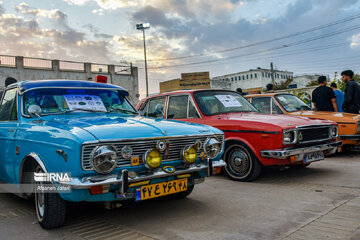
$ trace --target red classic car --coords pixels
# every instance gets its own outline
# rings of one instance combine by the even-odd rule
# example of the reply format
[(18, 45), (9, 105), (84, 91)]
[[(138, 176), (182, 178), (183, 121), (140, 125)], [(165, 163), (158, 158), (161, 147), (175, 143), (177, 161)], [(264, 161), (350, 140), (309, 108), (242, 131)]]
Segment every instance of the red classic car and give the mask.
[(289, 166), (294, 165), (302, 167), (307, 166), (312, 162), (324, 159), (324, 154), (333, 154), (342, 143), (335, 138), (338, 136), (336, 123), (331, 121), (310, 119), (305, 117), (262, 114), (237, 92), (225, 90), (186, 90), (182, 91), (170, 92), (143, 99), (136, 107), (144, 116), (172, 120), (177, 120), (214, 126), (225, 133), (225, 150), (223, 158), (226, 162), (225, 172), (232, 180), (249, 181), (256, 179), (260, 174), (263, 166)]

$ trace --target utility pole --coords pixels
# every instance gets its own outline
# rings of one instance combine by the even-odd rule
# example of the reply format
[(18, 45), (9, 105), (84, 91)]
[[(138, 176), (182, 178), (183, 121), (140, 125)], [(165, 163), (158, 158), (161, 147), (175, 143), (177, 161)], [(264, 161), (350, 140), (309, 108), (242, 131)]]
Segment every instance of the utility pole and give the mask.
[(146, 97), (150, 96), (149, 95), (148, 86), (148, 77), (147, 68), (146, 51), (145, 34), (145, 29), (149, 29), (150, 28), (150, 24), (148, 23), (143, 23), (141, 24), (136, 24), (136, 26), (137, 30), (141, 30), (143, 32), (143, 36), (144, 52), (145, 68), (146, 87)]
[(270, 63), (271, 72), (271, 76), (273, 87), (275, 84), (274, 75), (273, 62)]

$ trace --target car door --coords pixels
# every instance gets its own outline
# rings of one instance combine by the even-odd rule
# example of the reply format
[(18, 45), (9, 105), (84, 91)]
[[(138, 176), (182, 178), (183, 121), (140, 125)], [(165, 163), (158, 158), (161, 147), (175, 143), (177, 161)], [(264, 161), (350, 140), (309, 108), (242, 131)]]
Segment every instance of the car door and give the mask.
[(13, 88), (5, 91), (1, 102), (0, 109), (0, 172), (0, 180), (7, 182), (11, 182), (15, 179), (14, 168), (14, 161), (16, 152), (15, 147), (15, 137), (17, 130), (18, 126), (17, 105), (16, 103), (17, 99), (17, 88)]
[(168, 120), (176, 120), (189, 122), (196, 123), (204, 124), (204, 122), (195, 106), (194, 101), (193, 103), (192, 99), (189, 94), (183, 94), (181, 95), (170, 95), (168, 100), (167, 109), (167, 116), (166, 116)]

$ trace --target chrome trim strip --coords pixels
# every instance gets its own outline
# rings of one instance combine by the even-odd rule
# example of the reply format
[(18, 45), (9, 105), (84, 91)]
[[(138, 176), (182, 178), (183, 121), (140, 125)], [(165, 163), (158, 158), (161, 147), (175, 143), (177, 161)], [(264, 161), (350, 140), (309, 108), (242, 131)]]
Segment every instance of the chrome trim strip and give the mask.
[(30, 153), (23, 158), (21, 164), (19, 172), (19, 183), (22, 183), (23, 178), (22, 180), (23, 175), (22, 177), (23, 168), (25, 161), (26, 158), (30, 157), (34, 159), (40, 166), (45, 173), (48, 172), (45, 166), (45, 165), (41, 159), (37, 154), (32, 152), (33, 153)]
[(143, 138), (133, 138), (115, 139), (108, 139), (105, 141), (97, 140), (84, 142), (83, 145), (96, 144), (104, 144), (116, 142), (122, 143), (124, 141), (133, 141), (150, 140), (169, 139), (174, 139), (184, 137), (192, 137), (203, 136), (224, 135), (221, 133), (214, 133), (210, 134), (209, 133), (205, 134), (201, 134), (187, 135), (182, 135), (164, 136), (155, 137)]
[[(27, 92), (32, 90), (41, 89), (46, 89), (53, 88), (60, 89), (58, 88), (65, 89), (93, 89), (104, 90), (108, 90), (123, 91), (128, 93), (128, 91), (126, 89), (122, 88), (107, 88), (89, 87), (75, 87), (77, 86), (72, 87), (54, 86), (52, 87), (36, 87), (28, 89), (24, 91), (21, 91), (21, 88), (19, 94), (22, 95)], [(80, 79), (79, 81), (81, 81)], [(112, 86), (114, 86), (113, 84)]]
[[(91, 187), (96, 186), (107, 184), (122, 184), (123, 182), (121, 173), (117, 174), (113, 174), (105, 176), (103, 178), (98, 180), (99, 176), (90, 177), (86, 177), (81, 179), (72, 177), (70, 182), (57, 182), (60, 184), (67, 186), (69, 186), (74, 189), (87, 189)], [(146, 174), (141, 175), (134, 178), (128, 178), (128, 183), (131, 183), (158, 178), (162, 178), (177, 175), (188, 173), (196, 172), (208, 169), (208, 165), (203, 163), (199, 164), (193, 165), (186, 169), (176, 171), (172, 173), (167, 173), (160, 169), (154, 172), (150, 175)], [(222, 167), (226, 166), (226, 163), (222, 160), (212, 162), (213, 168)]]
[(338, 147), (342, 145), (342, 141), (336, 141), (338, 142), (327, 143), (309, 147), (294, 148), (284, 149), (268, 150), (264, 150), (260, 151), (262, 157), (269, 158), (281, 159), (285, 159), (291, 156), (298, 155), (299, 155), (299, 159), (303, 159), (303, 155), (309, 153), (322, 151), (326, 151), (335, 152)]
[(339, 139), (348, 140), (360, 140), (360, 135), (339, 135), (338, 137)]

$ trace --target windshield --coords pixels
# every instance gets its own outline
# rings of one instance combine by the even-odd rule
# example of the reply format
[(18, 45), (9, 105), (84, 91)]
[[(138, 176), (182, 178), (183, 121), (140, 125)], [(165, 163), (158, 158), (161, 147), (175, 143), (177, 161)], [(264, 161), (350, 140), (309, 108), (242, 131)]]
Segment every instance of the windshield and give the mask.
[(305, 103), (300, 99), (297, 96), (288, 94), (284, 94), (282, 95), (276, 95), (275, 97), (282, 106), (287, 112), (293, 112), (303, 110), (311, 110), (311, 108)]
[(57, 114), (62, 113), (78, 111), (85, 112), (120, 112), (126, 114), (134, 114), (136, 111), (121, 92), (116, 90), (100, 89), (63, 89), (59, 88), (53, 89), (35, 89), (25, 93), (23, 96), (23, 111), (25, 115), (29, 115), (28, 108), (32, 105), (39, 105), (42, 111), (41, 115)]
[(201, 109), (204, 115), (211, 115), (227, 113), (238, 112), (257, 112), (256, 108), (253, 106), (245, 99), (239, 94), (235, 92), (225, 91), (201, 91), (195, 93), (195, 98)]

